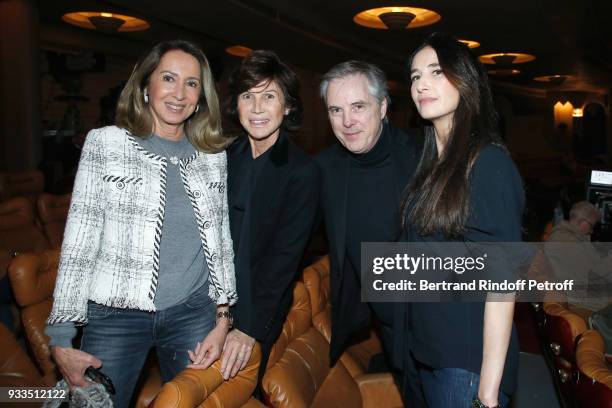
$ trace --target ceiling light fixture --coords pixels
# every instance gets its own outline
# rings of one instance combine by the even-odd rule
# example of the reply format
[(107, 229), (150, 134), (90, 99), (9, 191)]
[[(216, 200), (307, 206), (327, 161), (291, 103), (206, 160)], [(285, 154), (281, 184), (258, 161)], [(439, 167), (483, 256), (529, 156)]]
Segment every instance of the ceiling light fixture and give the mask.
[(106, 32), (126, 32), (141, 31), (150, 28), (150, 24), (145, 20), (131, 16), (107, 12), (88, 11), (75, 12), (67, 13), (62, 16), (62, 20), (68, 23), (79, 27)]
[(573, 76), (569, 75), (563, 75), (558, 74), (554, 75), (540, 76), (534, 78), (534, 80), (540, 82), (545, 82), (554, 85), (559, 85), (563, 83), (567, 80), (573, 78)]
[(463, 43), (467, 45), (471, 50), (480, 46), (480, 43), (476, 41), (469, 40), (463, 39), (459, 39), (458, 41)]
[(250, 54), (253, 50), (250, 48), (245, 46), (239, 45), (235, 45), (228, 47), (225, 49), (226, 53), (227, 53), (233, 56), (241, 57), (245, 57)]
[(496, 53), (492, 54), (488, 54), (480, 56), (479, 58), (482, 63), (487, 64), (507, 65), (523, 63), (535, 60), (537, 58), (533, 55), (524, 53)]
[(353, 20), (355, 23), (368, 28), (398, 30), (409, 29), (426, 26), (438, 22), (442, 17), (434, 11), (422, 8), (408, 7), (381, 7), (363, 11), (354, 16)]

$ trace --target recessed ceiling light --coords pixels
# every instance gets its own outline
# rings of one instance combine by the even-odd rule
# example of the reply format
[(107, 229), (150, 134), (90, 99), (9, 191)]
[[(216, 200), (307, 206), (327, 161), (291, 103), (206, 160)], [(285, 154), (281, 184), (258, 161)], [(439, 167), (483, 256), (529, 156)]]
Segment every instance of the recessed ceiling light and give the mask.
[(570, 75), (565, 75), (557, 74), (555, 75), (539, 76), (534, 78), (534, 80), (539, 82), (543, 82), (555, 85), (559, 85), (569, 79), (573, 79), (574, 77)]
[(228, 54), (239, 57), (245, 57), (250, 54), (253, 50), (250, 48), (245, 46), (239, 45), (232, 45), (234, 46), (227, 47), (225, 50)]
[(145, 20), (136, 17), (108, 12), (88, 11), (75, 12), (67, 13), (62, 16), (62, 20), (70, 24), (84, 28), (95, 30), (97, 29), (102, 31), (113, 32), (126, 32), (141, 31), (150, 28), (150, 24)]
[(489, 64), (494, 64), (507, 65), (514, 64), (523, 63), (535, 60), (537, 58), (533, 55), (524, 53), (496, 53), (492, 54), (488, 54), (480, 56), (479, 58), (482, 63)]
[(441, 19), (440, 15), (434, 11), (422, 8), (410, 7), (381, 7), (363, 11), (354, 16), (353, 21), (357, 24), (370, 28), (381, 29), (387, 29), (400, 30), (410, 28), (414, 28), (426, 26), (436, 23)]
[(480, 46), (480, 42), (470, 40), (462, 39), (457, 40), (465, 44), (471, 49), (476, 48)]

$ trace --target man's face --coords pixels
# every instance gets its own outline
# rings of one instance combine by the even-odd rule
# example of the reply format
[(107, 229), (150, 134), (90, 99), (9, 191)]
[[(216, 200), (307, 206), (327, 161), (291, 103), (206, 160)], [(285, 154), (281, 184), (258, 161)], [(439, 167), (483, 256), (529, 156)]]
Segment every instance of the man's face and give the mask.
[(579, 228), (582, 234), (591, 236), (592, 234), (595, 226), (599, 220), (599, 217), (597, 213), (593, 214), (590, 215), (590, 216), (582, 218), (580, 220)]
[(369, 91), (367, 79), (364, 75), (358, 74), (332, 80), (329, 84), (327, 91), (327, 105), (328, 113), (333, 132), (343, 146), (353, 153), (362, 154), (371, 150), (378, 140), (382, 130), (382, 119), (386, 116), (387, 103), (384, 99), (381, 104)]

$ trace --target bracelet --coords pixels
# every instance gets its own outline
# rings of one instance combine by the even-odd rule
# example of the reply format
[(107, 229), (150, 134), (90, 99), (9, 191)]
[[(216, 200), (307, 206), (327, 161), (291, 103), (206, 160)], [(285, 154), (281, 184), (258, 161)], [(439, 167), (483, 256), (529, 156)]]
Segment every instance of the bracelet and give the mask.
[(233, 316), (230, 311), (226, 310), (222, 311), (217, 312), (216, 316), (216, 320), (222, 319), (224, 318), (228, 319), (229, 323), (229, 328), (231, 329), (233, 326)]
[(480, 397), (477, 397), (472, 400), (472, 408), (501, 408), (501, 405), (497, 404), (498, 405), (490, 407), (488, 406), (483, 404), (479, 398)]

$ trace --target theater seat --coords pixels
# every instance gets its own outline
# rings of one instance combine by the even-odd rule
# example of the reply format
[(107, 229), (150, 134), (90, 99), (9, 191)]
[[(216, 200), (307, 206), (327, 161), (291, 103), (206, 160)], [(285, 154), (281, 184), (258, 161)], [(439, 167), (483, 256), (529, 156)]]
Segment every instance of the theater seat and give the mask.
[(52, 361), (48, 344), (48, 337), (44, 334), (45, 322), (50, 313), (52, 305), (52, 299), (59, 259), (59, 250), (47, 250), (40, 253), (23, 253), (14, 258), (9, 267), (9, 278), (17, 304), (19, 305), (22, 323), (25, 331), (27, 341), (36, 363), (43, 376), (44, 383), (50, 386), (54, 385), (57, 380), (55, 363)]
[[(43, 387), (46, 385), (43, 381), (38, 371), (26, 353), (10, 331), (4, 325), (0, 323), (0, 387), (9, 387), (14, 389), (17, 387)], [(40, 407), (40, 402), (15, 402), (13, 403), (4, 401), (1, 405), (4, 408), (31, 408)]]
[[(329, 256), (324, 256), (303, 270), (302, 280), (309, 294), (311, 304), (312, 318), (323, 312), (330, 314), (331, 309), (330, 300), (330, 273)], [(353, 377), (366, 373), (371, 359), (376, 354), (382, 353), (382, 346), (378, 335), (372, 327), (368, 332), (363, 335), (359, 340), (350, 345), (340, 359)], [(328, 342), (331, 337), (327, 337)], [(331, 320), (331, 314), (328, 318)]]
[(0, 387), (21, 387), (30, 386), (43, 387), (45, 385), (38, 371), (26, 353), (6, 326), (0, 323)]
[(38, 198), (37, 203), (39, 217), (45, 234), (52, 248), (60, 248), (62, 243), (63, 236), (71, 198), (71, 193), (63, 195), (54, 195), (46, 193), (42, 193)]
[[(8, 269), (9, 279), (19, 308), (28, 346), (34, 357), (34, 361), (42, 375), (42, 380), (46, 386), (54, 386), (58, 379), (58, 372), (50, 354), (49, 339), (44, 332), (46, 322), (51, 310), (56, 277), (60, 254), (59, 248), (52, 250), (46, 250), (39, 253), (22, 253), (12, 259)], [(146, 372), (142, 388), (136, 391), (138, 397), (137, 407), (147, 406), (159, 389), (160, 384), (158, 368)]]
[(578, 375), (575, 388), (577, 406), (587, 408), (594, 407), (603, 408), (612, 408), (612, 366), (606, 361), (604, 340), (600, 334), (594, 330), (588, 330), (582, 334), (578, 342), (576, 352), (576, 361), (578, 369)]
[(29, 171), (0, 173), (0, 199), (4, 200), (16, 197), (24, 197), (29, 201), (32, 206), (36, 206), (36, 200), (39, 194), (43, 192), (44, 186), (44, 177), (43, 173), (37, 170), (33, 170)]
[(164, 385), (150, 407), (155, 408), (189, 408), (198, 407), (202, 408), (261, 407), (266, 407), (251, 396), (256, 386), (261, 352), (260, 348), (257, 343), (245, 368), (239, 371), (237, 375), (227, 381), (223, 379), (220, 369), (220, 360), (216, 361), (212, 366), (205, 370), (187, 369), (178, 374), (174, 379)]
[(314, 407), (402, 407), (401, 398), (390, 374), (363, 374), (354, 378), (340, 360), (334, 367), (329, 367), (329, 342), (318, 328), (330, 329), (326, 310), (317, 314), (313, 325), (310, 298), (303, 283), (298, 282), (294, 289), (292, 306), (283, 327), (283, 331), (272, 350), (262, 384), (267, 404), (273, 407)]
[(551, 350), (554, 354), (563, 358), (571, 362), (575, 361), (575, 354), (574, 356), (576, 338), (588, 329), (585, 319), (580, 316), (570, 311), (565, 304), (558, 302), (544, 302), (544, 311), (546, 315), (545, 331)]
[(50, 244), (40, 229), (36, 226), (33, 205), (25, 198), (21, 197), (17, 197), (0, 202), (0, 274), (4, 274), (11, 258), (15, 253), (22, 252), (38, 251), (50, 248)]
[(135, 390), (135, 402), (133, 400), (134, 408), (144, 408), (149, 407), (152, 402), (161, 388), (162, 387), (161, 378), (161, 374), (158, 361), (157, 356), (154, 352), (150, 352), (141, 373), (140, 378)]
[(576, 370), (575, 354), (577, 338), (587, 330), (587, 325), (585, 320), (580, 316), (568, 310), (565, 304), (558, 302), (544, 302), (544, 310), (546, 319), (544, 325), (544, 331), (546, 342), (549, 348), (548, 351), (551, 354), (555, 372), (555, 380), (559, 388), (561, 394), (566, 401), (572, 402), (574, 398), (574, 392), (572, 382), (572, 378)]
[(309, 294), (311, 302), (311, 308), (313, 316), (324, 310), (330, 302), (330, 271), (329, 256), (324, 256), (304, 269), (302, 275), (302, 280)]

